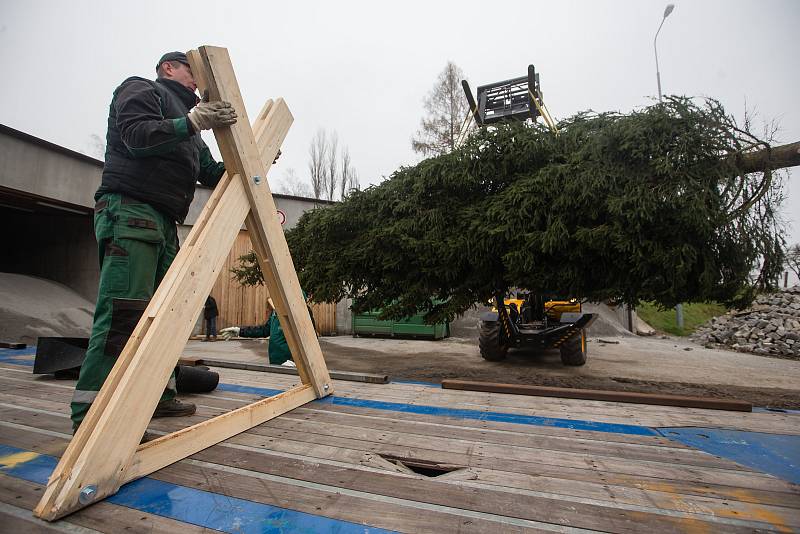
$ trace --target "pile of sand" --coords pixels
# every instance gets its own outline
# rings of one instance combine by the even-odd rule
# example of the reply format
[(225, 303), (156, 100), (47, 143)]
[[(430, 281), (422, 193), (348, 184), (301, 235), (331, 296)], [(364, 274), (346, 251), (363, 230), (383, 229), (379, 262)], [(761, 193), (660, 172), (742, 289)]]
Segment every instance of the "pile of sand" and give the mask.
[(90, 337), (94, 308), (94, 304), (64, 285), (51, 280), (30, 276), (0, 272), (0, 340), (35, 344), (38, 337), (60, 336), (69, 337)]

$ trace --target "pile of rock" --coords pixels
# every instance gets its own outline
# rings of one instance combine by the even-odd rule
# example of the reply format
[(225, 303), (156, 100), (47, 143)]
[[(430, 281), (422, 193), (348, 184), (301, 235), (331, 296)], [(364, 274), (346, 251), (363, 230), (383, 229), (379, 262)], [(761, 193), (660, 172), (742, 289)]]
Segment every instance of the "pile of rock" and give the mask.
[(697, 329), (691, 337), (692, 341), (710, 348), (730, 348), (737, 351), (785, 358), (800, 359), (800, 286), (795, 286), (775, 293), (762, 295), (758, 297), (751, 308), (743, 311), (733, 311), (713, 319)]

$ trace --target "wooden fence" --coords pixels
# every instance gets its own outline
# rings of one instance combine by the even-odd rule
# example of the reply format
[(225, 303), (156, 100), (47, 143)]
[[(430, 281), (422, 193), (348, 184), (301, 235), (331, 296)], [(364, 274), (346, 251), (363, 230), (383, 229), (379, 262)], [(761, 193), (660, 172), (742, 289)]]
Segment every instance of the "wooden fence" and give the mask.
[[(238, 258), (252, 251), (252, 245), (246, 230), (241, 230), (217, 279), (211, 293), (217, 303), (219, 314), (217, 321), (217, 330), (230, 326), (248, 326), (262, 324), (267, 320), (266, 304), (269, 294), (265, 286), (242, 286), (233, 277), (231, 269), (238, 266)], [(311, 307), (317, 331), (321, 335), (328, 335), (335, 334), (336, 327), (335, 316), (336, 305), (331, 303), (313, 303)], [(205, 325), (203, 321), (203, 333), (205, 333)]]

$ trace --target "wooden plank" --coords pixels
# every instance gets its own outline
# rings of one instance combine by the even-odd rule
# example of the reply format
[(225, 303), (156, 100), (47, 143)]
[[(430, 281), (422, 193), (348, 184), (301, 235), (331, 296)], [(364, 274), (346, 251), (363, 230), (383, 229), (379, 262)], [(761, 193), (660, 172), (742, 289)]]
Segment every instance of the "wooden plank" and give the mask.
[[(624, 502), (626, 498), (633, 504), (646, 505), (658, 502), (660, 507), (669, 509), (672, 502), (676, 510), (712, 510), (725, 516), (723, 512), (728, 511), (731, 517), (756, 520), (767, 517), (772, 505), (779, 508), (772, 510), (774, 519), (792, 523), (792, 512), (783, 508), (798, 508), (798, 493), (792, 494), (704, 484), (690, 485), (678, 482), (657, 481), (646, 477), (632, 477), (628, 482), (612, 474), (601, 474), (593, 481), (576, 478), (561, 478), (545, 472), (529, 475), (473, 467), (465, 472), (469, 481), (477, 480), (495, 485), (600, 499), (607, 498), (614, 502)], [(361, 451), (338, 449), (329, 457), (319, 452), (325, 447), (310, 447), (306, 444), (281, 441), (278, 448), (283, 449), (293, 458), (312, 453), (307, 459), (315, 463), (331, 461), (333, 466), (342, 461), (358, 466), (375, 466), (377, 462), (365, 461), (370, 457)], [(26, 449), (52, 454), (52, 445), (44, 445), (45, 449), (41, 449), (41, 436), (12, 429), (7, 429), (3, 432), (11, 437), (7, 444)], [(281, 463), (280, 452), (270, 443), (271, 448), (260, 451), (266, 455), (262, 463)], [(238, 437), (230, 441), (231, 445), (220, 445), (236, 447), (234, 442), (252, 445), (252, 441), (243, 441)]]
[[(740, 489), (733, 486), (719, 486), (702, 482), (691, 484), (679, 481), (661, 480), (645, 477), (627, 476), (614, 473), (597, 473), (588, 478), (586, 476), (574, 477), (579, 472), (574, 469), (554, 469), (550, 466), (540, 467), (528, 472), (535, 478), (545, 476), (571, 477), (575, 480), (593, 480), (600, 484), (606, 485), (610, 484), (627, 485), (636, 488), (668, 489), (672, 492), (681, 491), (686, 494), (715, 496), (726, 499), (742, 499), (748, 502), (764, 504), (772, 503), (780, 504), (781, 500), (773, 497), (780, 494), (751, 489)], [(284, 440), (269, 444), (272, 448), (278, 447), (288, 452), (299, 453), (309, 450), (307, 445)], [(313, 447), (311, 454), (318, 454), (326, 447)], [(775, 479), (775, 489), (786, 484)], [(236, 439), (237, 443), (253, 444), (252, 441)], [(68, 422), (65, 416), (63, 428), (68, 428)], [(506, 472), (505, 476), (511, 477), (512, 473)], [(475, 471), (485, 470), (473, 467)], [(789, 500), (797, 502), (796, 497)], [(357, 453), (358, 458), (363, 453)], [(499, 466), (492, 466), (495, 470)]]
[(442, 381), (441, 388), (471, 391), (552, 397), (630, 403), (694, 408), (751, 412), (752, 404), (744, 401), (661, 394), (569, 388), (484, 382), (446, 379)]
[[(738, 506), (730, 502), (722, 503), (701, 499), (696, 503), (684, 497), (676, 498), (668, 493), (659, 497), (655, 495), (641, 496), (638, 501), (631, 497), (632, 503), (640, 506), (647, 505), (649, 498), (651, 505), (657, 497), (661, 507), (669, 507), (669, 503), (675, 503), (675, 509), (679, 511), (690, 509), (695, 510), (713, 510), (715, 514), (720, 514), (726, 510), (731, 510), (728, 516), (757, 521), (767, 517), (772, 517), (771, 521), (780, 520), (789, 525), (796, 521), (796, 514), (792, 515), (785, 510), (766, 508), (762, 506), (756, 507)], [(541, 491), (554, 488), (551, 481), (549, 487), (543, 487), (537, 482), (542, 476), (529, 476), (530, 481), (527, 487)], [(641, 492), (635, 489), (627, 490), (617, 486), (609, 498), (618, 502), (625, 492)], [(509, 472), (502, 473), (498, 472), (495, 478), (498, 485), (509, 486), (500, 482), (507, 478), (520, 476)], [(494, 472), (489, 470), (473, 469), (469, 473), (476, 474), (480, 472), (482, 477), (488, 473), (490, 477)], [(571, 488), (575, 482), (563, 481), (561, 488)], [(290, 446), (290, 450), (297, 452), (302, 452), (302, 448)], [(741, 495), (750, 495), (749, 491), (735, 490)], [(269, 463), (280, 463), (280, 460), (264, 460)], [(604, 484), (604, 488), (608, 489), (608, 484)], [(708, 487), (704, 487), (705, 491), (710, 491)], [(587, 497), (597, 497), (591, 494)], [(665, 484), (664, 488), (671, 488)], [(26, 445), (17, 445), (24, 448)], [(641, 483), (645, 479), (640, 479)], [(726, 517), (723, 513), (722, 517)]]
[[(79, 534), (81, 530), (67, 527), (75, 525), (98, 532), (136, 534), (201, 534), (210, 532), (202, 527), (146, 512), (104, 502), (100, 502), (89, 508), (75, 513), (55, 524), (46, 523), (31, 517), (31, 522), (36, 521), (38, 525), (54, 525), (58, 532), (69, 532), (73, 534)], [(24, 508), (26, 514), (30, 516), (30, 511), (36, 504), (41, 495), (41, 485), (3, 475), (0, 475), (0, 501)], [(36, 531), (26, 529), (14, 530), (6, 523), (2, 523), (1, 529), (5, 532), (27, 533)]]
[[(518, 526), (522, 521), (507, 520), (503, 517), (498, 517), (494, 520), (470, 511), (453, 510), (449, 511), (416, 506), (414, 501), (397, 502), (366, 494), (360, 496), (330, 489), (326, 491), (302, 486), (296, 483), (280, 482), (257, 476), (257, 472), (232, 473), (220, 465), (218, 469), (202, 467), (183, 461), (154, 473), (151, 478), (192, 488), (303, 512), (390, 530), (436, 534), (446, 530), (477, 534), (491, 531), (514, 532), (545, 532), (535, 528)], [(98, 508), (113, 506), (102, 502), (69, 516), (68, 520), (79, 517), (94, 518)], [(171, 533), (194, 532), (189, 525), (164, 518), (168, 525), (173, 522)], [(132, 525), (120, 526), (111, 521), (113, 527), (109, 532), (129, 532)], [(0, 475), (0, 493), (6, 478), (14, 483), (14, 479)], [(153, 532), (167, 532), (154, 527)], [(34, 441), (36, 436), (29, 433), (30, 440)], [(148, 515), (134, 510), (128, 510), (143, 515)], [(313, 468), (313, 464), (308, 464), (307, 469)]]
[(391, 497), (517, 518), (551, 524), (613, 532), (640, 532), (645, 529), (661, 532), (713, 531), (715, 523), (727, 532), (747, 532), (749, 527), (716, 521), (716, 517), (706, 514), (683, 513), (665, 514), (650, 506), (648, 510), (641, 509), (633, 511), (610, 503), (603, 505), (515, 492), (504, 491), (500, 488), (474, 488), (423, 477), (406, 475), (398, 473), (348, 469), (320, 464), (309, 470), (306, 460), (285, 458), (281, 461), (265, 461), (260, 452), (238, 449), (230, 450), (217, 447), (208, 449), (197, 455), (196, 459), (223, 465), (244, 466), (253, 471)]
[[(0, 524), (2, 524), (5, 532), (14, 532), (30, 534), (62, 534), (68, 531), (56, 526), (45, 523), (29, 515), (26, 510), (16, 509), (12, 507), (11, 510), (16, 510), (16, 514), (11, 512), (7, 506), (0, 506)], [(92, 534), (92, 531), (85, 531), (80, 534)]]
[(359, 437), (364, 440), (382, 443), (413, 444), (419, 439), (424, 439), (427, 448), (457, 452), (480, 451), (496, 457), (513, 457), (521, 450), (530, 449), (532, 457), (538, 457), (541, 451), (587, 455), (593, 458), (618, 457), (631, 459), (743, 470), (748, 470), (728, 460), (723, 460), (697, 450), (668, 448), (656, 446), (630, 445), (616, 442), (605, 442), (567, 438), (554, 438), (536, 435), (522, 435), (506, 432), (488, 433), (473, 429), (461, 429), (448, 426), (424, 425), (387, 420), (371, 420), (367, 426), (341, 414), (318, 412), (312, 415), (307, 412), (294, 412), (269, 423), (268, 428), (303, 431), (314, 433), (321, 431), (333, 433), (339, 437)]
[[(337, 491), (336, 487), (319, 488), (300, 484), (287, 477), (277, 481), (259, 475), (258, 471), (251, 472), (235, 467), (200, 465), (191, 460), (186, 460), (153, 474), (153, 478), (180, 485), (304, 512), (394, 531), (433, 534), (445, 532), (457, 532), (465, 534), (482, 534), (488, 532), (529, 533), (551, 531), (546, 524), (541, 529), (532, 524), (502, 516), (490, 516), (466, 510), (419, 506), (414, 500), (402, 501), (391, 500), (364, 492)], [(306, 471), (314, 471), (314, 464), (307, 464)]]
[[(201, 235), (182, 247), (165, 278), (173, 278), (173, 283), (162, 284), (158, 289), (78, 431), (69, 448), (54, 472), (39, 507), (34, 511), (39, 517), (52, 520), (79, 507), (78, 494), (83, 486), (96, 486), (98, 499), (115, 493), (120, 485), (119, 477), (129, 464), (141, 436), (159, 399), (213, 281), (228, 251), (222, 249), (233, 240), (248, 209), (248, 203), (240, 180), (230, 180), (208, 224), (200, 227)], [(180, 306), (171, 306), (173, 302), (182, 302)]]
[[(332, 384), (301, 292), (299, 283), (282, 229), (276, 215), (276, 209), (266, 178), (266, 166), (256, 149), (253, 134), (249, 127), (243, 102), (227, 50), (223, 48), (204, 46), (198, 49), (208, 80), (208, 89), (212, 97), (231, 102), (241, 118), (235, 125), (215, 131), (220, 150), (226, 163), (239, 174), (250, 202), (251, 211), (246, 220), (247, 228), (254, 245), (269, 293), (275, 303), (277, 314), (303, 383), (312, 385), (319, 398), (332, 392)], [(283, 139), (271, 146), (276, 156)]]
[(315, 394), (310, 385), (302, 385), (278, 395), (244, 407), (162, 437), (150, 442), (140, 445), (131, 465), (124, 475), (125, 482), (137, 479), (210, 446), (220, 442), (310, 401), (316, 399)]
[[(132, 458), (137, 444), (147, 424), (186, 339), (190, 333), (205, 299), (250, 208), (255, 209), (253, 196), (245, 193), (250, 178), (238, 179), (231, 178), (217, 185), (223, 191), (217, 196), (213, 195), (156, 292), (75, 437), (53, 473), (41, 501), (35, 511), (37, 516), (52, 520), (117, 491)], [(280, 101), (269, 108), (263, 133), (271, 150), (282, 143), (293, 119), (284, 102)], [(243, 117), (237, 129), (249, 136), (248, 161), (259, 166), (264, 180), (271, 161), (264, 166), (240, 99), (237, 103)], [(92, 498), (79, 503), (78, 494), (87, 486), (93, 489)], [(313, 362), (318, 375), (326, 376), (324, 360)], [(321, 396), (322, 384), (316, 382), (315, 393)], [(206, 80), (197, 64), (198, 79)], [(261, 216), (258, 227), (265, 221)], [(227, 64), (232, 76), (229, 60)]]
[[(701, 495), (716, 495), (722, 498), (740, 498), (748, 502), (762, 503), (768, 499), (770, 495), (776, 495), (752, 490), (746, 490), (730, 486), (721, 488), (704, 484), (699, 484), (695, 487), (672, 481), (664, 480), (659, 481), (642, 477), (631, 477), (627, 483), (633, 488), (647, 488), (651, 491), (658, 491), (654, 488), (660, 488), (665, 491), (674, 492), (678, 490), (689, 491), (694, 491)], [(621, 482), (619, 475), (604, 473), (598, 473), (597, 482), (607, 485)], [(286, 443), (287, 450), (295, 453), (302, 452), (303, 448), (292, 442)], [(497, 480), (511, 477), (516, 474), (506, 472), (497, 474)], [(546, 474), (539, 471), (534, 475), (528, 475), (534, 482)], [(481, 468), (472, 468), (473, 472), (491, 473), (494, 471)], [(563, 484), (570, 485), (569, 479), (565, 479)], [(615, 495), (622, 491), (616, 490)], [(530, 487), (537, 488), (534, 484)], [(687, 501), (686, 506), (691, 506)]]
[(274, 429), (266, 425), (253, 428), (248, 434), (272, 438), (274, 444), (289, 440), (333, 447), (354, 449), (378, 454), (418, 459), (425, 461), (467, 467), (476, 467), (531, 474), (535, 474), (544, 468), (589, 469), (605, 475), (614, 474), (646, 477), (671, 481), (675, 480), (696, 483), (708, 483), (755, 489), (772, 490), (785, 484), (774, 477), (751, 471), (686, 465), (608, 457), (599, 457), (541, 450), (535, 456), (529, 451), (510, 451), (515, 453), (512, 458), (500, 457), (485, 452), (486, 447), (468, 452), (453, 452), (427, 448), (423, 438), (416, 447), (391, 443), (370, 442), (351, 438)]
[(320, 335), (336, 335), (336, 303), (321, 303), (311, 302), (310, 306), (313, 314), (317, 332)]

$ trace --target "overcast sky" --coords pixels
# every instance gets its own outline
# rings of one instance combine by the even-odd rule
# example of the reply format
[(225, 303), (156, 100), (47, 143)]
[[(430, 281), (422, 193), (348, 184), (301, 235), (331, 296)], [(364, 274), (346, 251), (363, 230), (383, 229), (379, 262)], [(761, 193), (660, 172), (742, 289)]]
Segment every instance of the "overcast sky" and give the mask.
[[(529, 62), (536, 66), (548, 108), (557, 120), (585, 109), (626, 111), (652, 103), (657, 94), (653, 41), (667, 1), (483, 1), (326, 2), (142, 1), (138, 2), (1, 0), (0, 13), (0, 123), (93, 156), (92, 134), (105, 138), (107, 111), (113, 89), (130, 74), (153, 78), (156, 60), (166, 51), (187, 50), (206, 44), (228, 47), (249, 114), (254, 117), (267, 97), (284, 96), (296, 119), (284, 145), (282, 158), (271, 174), (280, 179), (289, 167), (307, 178), (308, 144), (319, 127), (338, 131), (340, 145), (347, 145), (363, 185), (377, 182), (401, 166), (419, 161), (409, 145), (423, 112), (422, 101), (449, 59), (461, 67), (474, 86), (526, 74)], [(780, 142), (800, 141), (799, 71), (798, 66), (800, 1), (677, 1), (657, 40), (663, 93), (715, 97), (740, 119), (746, 107), (756, 109), (762, 119), (778, 119), (782, 127)], [(800, 170), (787, 180), (788, 198), (785, 211), (791, 242), (800, 242)], [(214, 136), (203, 136), (212, 145)]]

